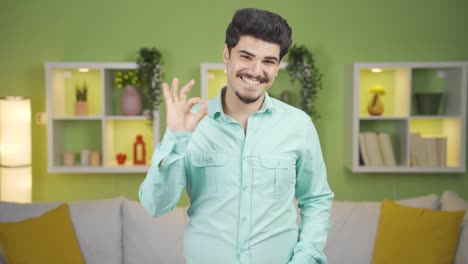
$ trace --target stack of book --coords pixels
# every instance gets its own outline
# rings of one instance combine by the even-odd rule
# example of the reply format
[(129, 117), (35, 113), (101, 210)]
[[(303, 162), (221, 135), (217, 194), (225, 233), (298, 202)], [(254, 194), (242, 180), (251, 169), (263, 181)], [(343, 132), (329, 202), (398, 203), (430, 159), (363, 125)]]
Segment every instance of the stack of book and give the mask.
[(410, 165), (416, 167), (446, 167), (447, 141), (447, 137), (423, 137), (418, 133), (410, 133)]
[(359, 135), (359, 149), (362, 160), (363, 165), (368, 166), (396, 166), (395, 156), (391, 140), (389, 134), (385, 133), (378, 132), (360, 132)]

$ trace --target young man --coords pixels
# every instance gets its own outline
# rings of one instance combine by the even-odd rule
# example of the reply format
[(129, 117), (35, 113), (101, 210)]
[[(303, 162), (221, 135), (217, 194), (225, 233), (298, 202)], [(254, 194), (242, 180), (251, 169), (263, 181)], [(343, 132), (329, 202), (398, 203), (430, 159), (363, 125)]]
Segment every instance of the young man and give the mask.
[[(237, 263), (244, 264), (327, 263), (323, 251), (329, 227), (330, 208), (333, 196), (326, 179), (326, 171), (317, 134), (310, 118), (304, 112), (268, 96), (267, 91), (274, 81), (281, 61), (291, 43), (291, 29), (285, 20), (278, 15), (267, 11), (255, 9), (242, 9), (237, 11), (227, 29), (223, 56), (227, 77), (227, 84), (217, 98), (206, 102), (200, 98), (187, 99), (187, 94), (194, 84), (193, 80), (179, 90), (178, 80), (174, 79), (170, 88), (167, 84), (163, 85), (167, 116), (167, 129), (163, 139), (153, 154), (152, 166), (140, 188), (140, 200), (151, 216), (159, 216), (170, 211), (175, 207), (185, 186), (191, 202), (188, 212), (190, 219), (185, 231), (184, 254), (188, 263), (205, 264)], [(296, 222), (295, 196), (301, 211), (302, 224), (299, 230)]]

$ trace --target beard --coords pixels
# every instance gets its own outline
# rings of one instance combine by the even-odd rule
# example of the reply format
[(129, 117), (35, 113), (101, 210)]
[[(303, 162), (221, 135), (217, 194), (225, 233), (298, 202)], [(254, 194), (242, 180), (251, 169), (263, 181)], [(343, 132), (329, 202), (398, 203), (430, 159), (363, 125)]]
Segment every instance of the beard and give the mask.
[(246, 104), (250, 104), (256, 102), (260, 97), (261, 96), (254, 97), (256, 98), (252, 98), (244, 96), (243, 96), (237, 91), (235, 91), (235, 93), (239, 100)]

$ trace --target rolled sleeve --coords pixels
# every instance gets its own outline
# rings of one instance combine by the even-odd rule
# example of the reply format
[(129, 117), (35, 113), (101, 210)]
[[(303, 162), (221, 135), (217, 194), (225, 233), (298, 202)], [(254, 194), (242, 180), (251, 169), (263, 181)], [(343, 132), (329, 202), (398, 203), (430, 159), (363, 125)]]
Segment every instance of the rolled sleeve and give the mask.
[(171, 211), (175, 207), (186, 184), (186, 175), (184, 155), (192, 133), (187, 131), (181, 131), (174, 133), (167, 128), (162, 141), (156, 148), (153, 154), (151, 166), (139, 189), (139, 197), (143, 206), (150, 215), (155, 216), (159, 216)]

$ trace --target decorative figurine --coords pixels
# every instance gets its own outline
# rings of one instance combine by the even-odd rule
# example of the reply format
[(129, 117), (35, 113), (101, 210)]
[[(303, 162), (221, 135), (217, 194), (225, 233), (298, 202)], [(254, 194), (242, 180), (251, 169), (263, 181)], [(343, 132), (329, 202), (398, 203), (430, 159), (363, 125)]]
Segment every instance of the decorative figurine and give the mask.
[(120, 166), (121, 165), (125, 164), (126, 158), (126, 154), (122, 153), (118, 153), (116, 156), (117, 162)]
[(143, 140), (143, 139), (142, 135), (137, 135), (136, 140), (134, 143), (133, 148), (133, 161), (134, 165), (145, 165), (146, 163), (146, 154), (145, 143)]

